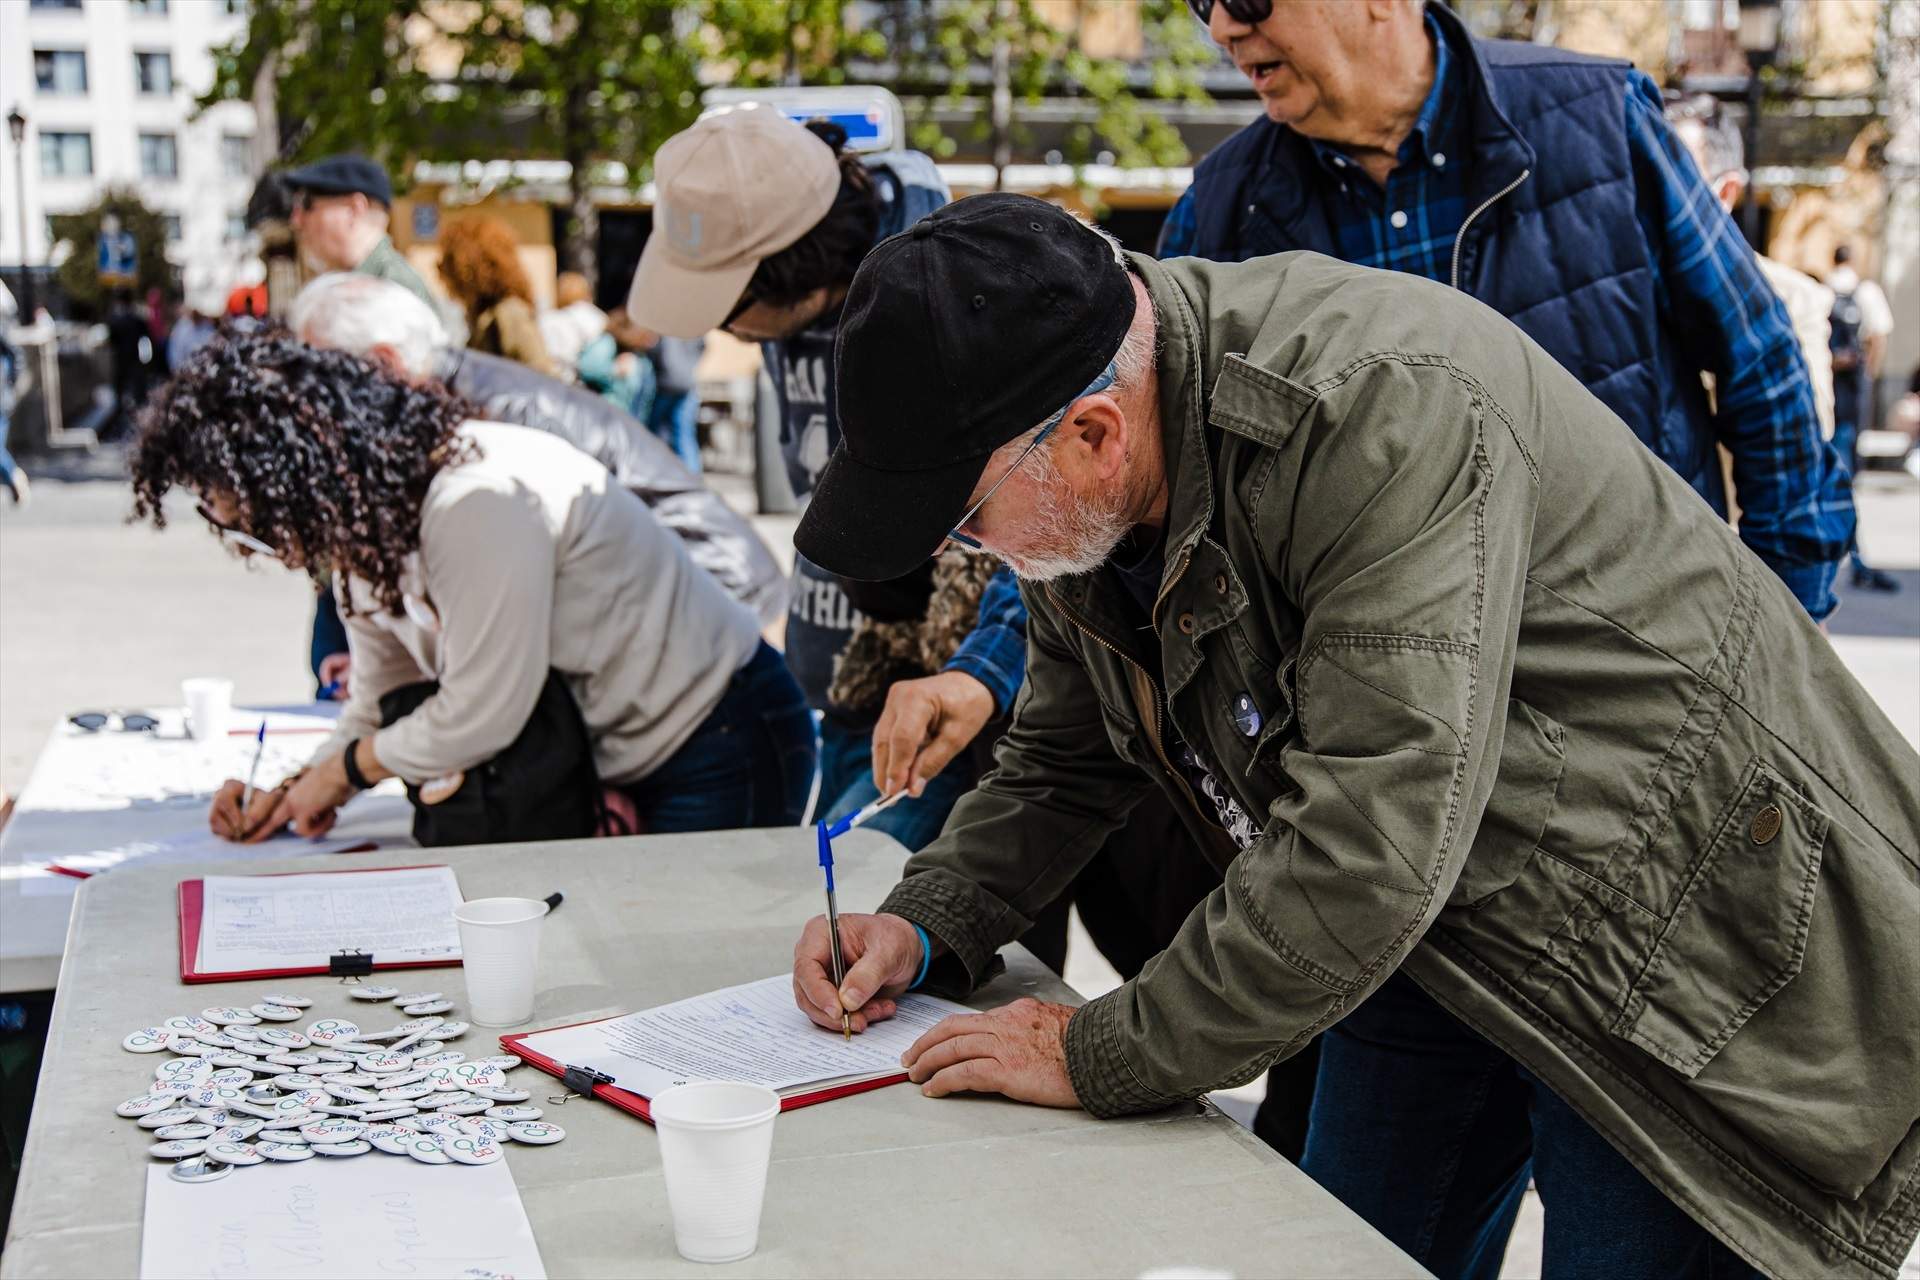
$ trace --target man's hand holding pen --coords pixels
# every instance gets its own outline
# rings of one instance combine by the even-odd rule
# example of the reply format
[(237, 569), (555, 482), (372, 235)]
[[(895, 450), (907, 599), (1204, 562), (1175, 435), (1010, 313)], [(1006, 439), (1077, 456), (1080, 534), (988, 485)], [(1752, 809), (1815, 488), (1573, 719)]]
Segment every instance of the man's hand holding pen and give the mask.
[[(911, 1079), (930, 1098), (966, 1091), (996, 1092), (1023, 1102), (1071, 1108), (1080, 1106), (1065, 1064), (1065, 1033), (1073, 1008), (1024, 998), (990, 1012), (947, 1017), (917, 1040), (902, 1058)], [(906, 919), (893, 915), (842, 914), (839, 921), (843, 953), (851, 966), (837, 990), (830, 976), (831, 940), (825, 915), (810, 919), (795, 950), (793, 982), (797, 1006), (818, 1026), (839, 1031), (843, 1011), (850, 1015), (854, 1032), (894, 1015), (897, 997), (905, 992), (921, 970), (923, 958), (919, 934)]]

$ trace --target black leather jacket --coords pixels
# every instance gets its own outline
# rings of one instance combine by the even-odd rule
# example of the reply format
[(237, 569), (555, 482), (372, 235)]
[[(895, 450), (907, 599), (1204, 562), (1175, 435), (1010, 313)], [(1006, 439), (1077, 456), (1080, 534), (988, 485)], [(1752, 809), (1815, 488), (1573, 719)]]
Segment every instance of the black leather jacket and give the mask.
[(596, 394), (560, 382), (513, 361), (455, 347), (440, 353), (435, 375), (454, 392), (476, 403), (489, 419), (538, 429), (561, 437), (605, 465), (617, 481), (645, 501), (655, 516), (685, 542), (693, 560), (748, 606), (765, 626), (785, 617), (788, 587), (786, 574), (749, 523), (691, 473), (645, 425)]

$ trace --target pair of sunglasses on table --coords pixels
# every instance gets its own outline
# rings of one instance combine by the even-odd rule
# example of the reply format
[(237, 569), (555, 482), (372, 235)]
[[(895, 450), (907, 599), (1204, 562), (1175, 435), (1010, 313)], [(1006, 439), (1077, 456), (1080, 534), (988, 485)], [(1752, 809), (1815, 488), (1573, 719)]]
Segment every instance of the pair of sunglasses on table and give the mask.
[(118, 732), (155, 732), (159, 722), (153, 717), (139, 713), (116, 713), (88, 711), (69, 716), (69, 722), (88, 733), (97, 733), (113, 724)]
[(1273, 0), (1187, 0), (1188, 8), (1203, 25), (1209, 23), (1216, 1), (1236, 22), (1250, 25), (1262, 22), (1273, 14)]

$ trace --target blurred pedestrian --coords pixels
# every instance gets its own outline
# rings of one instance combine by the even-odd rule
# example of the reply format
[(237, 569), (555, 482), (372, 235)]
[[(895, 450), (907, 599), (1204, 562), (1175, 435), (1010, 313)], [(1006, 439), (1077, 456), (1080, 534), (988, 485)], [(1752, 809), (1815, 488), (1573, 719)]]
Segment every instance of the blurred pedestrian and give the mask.
[[(1834, 250), (1834, 268), (1827, 281), (1835, 297), (1830, 317), (1836, 410), (1834, 444), (1855, 476), (1860, 472), (1859, 433), (1872, 427), (1877, 381), (1886, 341), (1893, 328), (1893, 315), (1879, 284), (1861, 278), (1853, 266), (1851, 248), (1843, 243)], [(1885, 592), (1898, 591), (1900, 583), (1892, 576), (1865, 563), (1856, 541), (1851, 552), (1851, 582), (1857, 588)]]
[(119, 436), (131, 432), (133, 417), (147, 396), (153, 349), (147, 319), (130, 290), (123, 287), (114, 291), (106, 324), (116, 404), (112, 435)]
[[(1508, 317), (1574, 375), (1721, 515), (1729, 508), (1717, 448), (1729, 450), (1742, 539), (1817, 620), (1837, 606), (1831, 583), (1854, 530), (1845, 466), (1823, 439), (1811, 380), (1790, 319), (1741, 236), (1666, 123), (1660, 91), (1631, 65), (1526, 43), (1476, 39), (1447, 5), (1406, 0), (1188, 0), (1261, 99), (1266, 113), (1206, 156), (1164, 226), (1159, 252), (1236, 261), (1298, 249), (1427, 277), (1468, 293)], [(1528, 1178), (1531, 1082), (1503, 1056), (1400, 975), (1326, 1034), (1318, 1075), (1295, 1091), (1292, 1114), (1262, 1121), (1306, 1139), (1303, 1168), (1430, 1269), (1444, 1275), (1495, 1272)], [(1383, 1180), (1369, 1151), (1390, 1149), (1394, 1115), (1437, 1142), (1399, 1162), (1399, 1180)], [(1436, 1144), (1479, 1123), (1499, 1125), (1520, 1139), (1461, 1165), (1458, 1148)], [(1485, 1212), (1459, 1214), (1437, 1235), (1429, 1209), (1448, 1189)], [(1549, 1213), (1548, 1250), (1563, 1247), (1559, 1227), (1577, 1216)], [(1717, 395), (1710, 405), (1701, 375), (1712, 374)], [(1579, 1225), (1596, 1236), (1632, 1228)], [(1268, 1111), (1287, 1105), (1270, 1087)]]
[(689, 469), (697, 473), (702, 469), (698, 430), (699, 397), (697, 368), (706, 348), (705, 337), (687, 338), (659, 335), (645, 354), (653, 369), (654, 395), (648, 419), (650, 429), (671, 447)]
[(314, 272), (355, 271), (389, 280), (406, 288), (438, 312), (442, 306), (422, 278), (393, 245), (388, 233), (393, 190), (386, 171), (369, 159), (354, 154), (331, 155), (281, 175), (291, 198), (290, 224), (303, 257)]
[(582, 354), (591, 343), (606, 331), (609, 316), (593, 302), (591, 288), (585, 276), (577, 272), (563, 272), (555, 280), (555, 308), (539, 313), (538, 324), (550, 358), (564, 379), (573, 377)]
[(465, 309), (469, 331), (468, 346), (475, 350), (514, 360), (551, 377), (557, 373), (536, 320), (531, 285), (518, 256), (518, 243), (510, 229), (498, 219), (473, 215), (445, 225), (440, 236), (442, 256), (437, 270), (453, 298)]
[(8, 450), (8, 442), (16, 381), (24, 368), (22, 352), (11, 343), (11, 334), (18, 320), (17, 303), (4, 281), (0, 281), (0, 484), (6, 488), (14, 505), (25, 505), (29, 496), (28, 476)]
[(167, 361), (169, 369), (176, 371), (182, 368), (198, 350), (214, 337), (218, 323), (218, 299), (216, 295), (210, 308), (208, 299), (202, 294), (196, 294), (185, 301), (169, 335), (167, 346)]
[(213, 830), (231, 839), (260, 839), (289, 822), (302, 834), (319, 834), (351, 795), (393, 775), (408, 783), (417, 836), (431, 845), (591, 836), (603, 812), (602, 787), (622, 796), (649, 832), (793, 825), (804, 810), (813, 767), (812, 724), (799, 690), (749, 612), (692, 563), (682, 543), (597, 462), (549, 433), (474, 418), (472, 405), (435, 382), (415, 382), (371, 361), (311, 346), (275, 329), (209, 346), (157, 395), (131, 458), (136, 514), (164, 526), (164, 497), (181, 487), (224, 540), (298, 570), (325, 565), (348, 623), (353, 691), (333, 733), (306, 768), (243, 816), (241, 782), (228, 782), (213, 806)]
[(622, 305), (607, 313), (607, 330), (588, 344), (577, 363), (576, 369), (581, 383), (642, 423), (649, 423), (656, 390), (653, 365), (647, 353), (660, 337), (632, 324)]
[[(1808, 370), (1823, 434), (1831, 440), (1835, 432), (1833, 375), (1829, 339), (1834, 293), (1817, 280), (1764, 254), (1756, 254), (1756, 260), (1770, 287), (1786, 307)], [(1724, 210), (1732, 214), (1748, 184), (1741, 133), (1711, 94), (1698, 94), (1670, 106), (1667, 113), (1671, 125)]]

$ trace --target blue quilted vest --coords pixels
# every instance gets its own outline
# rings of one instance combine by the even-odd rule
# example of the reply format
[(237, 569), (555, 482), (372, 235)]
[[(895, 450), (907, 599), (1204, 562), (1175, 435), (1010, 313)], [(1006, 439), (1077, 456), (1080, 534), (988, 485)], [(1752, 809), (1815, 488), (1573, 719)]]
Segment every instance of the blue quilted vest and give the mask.
[[(1466, 70), (1474, 142), (1467, 222), (1456, 248), (1455, 285), (1511, 318), (1620, 417), (1639, 438), (1724, 515), (1726, 497), (1698, 363), (1685, 358), (1667, 328), (1649, 250), (1638, 219), (1624, 117), (1628, 64), (1525, 43), (1477, 40), (1443, 6), (1427, 7)], [(1307, 142), (1293, 131), (1263, 118), (1231, 137), (1202, 161), (1194, 174), (1195, 256), (1236, 261), (1292, 249), (1337, 254), (1324, 191)]]

